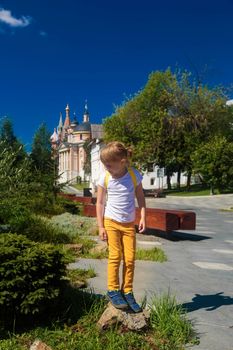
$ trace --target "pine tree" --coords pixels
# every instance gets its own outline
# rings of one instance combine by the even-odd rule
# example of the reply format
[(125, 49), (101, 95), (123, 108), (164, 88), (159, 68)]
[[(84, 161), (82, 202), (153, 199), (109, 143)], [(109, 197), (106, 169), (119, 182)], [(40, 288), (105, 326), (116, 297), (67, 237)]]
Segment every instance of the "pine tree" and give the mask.
[(17, 163), (23, 161), (26, 157), (26, 153), (23, 145), (17, 138), (14, 133), (12, 121), (8, 118), (8, 117), (3, 120), (1, 125), (0, 128), (0, 137), (1, 149), (2, 151), (5, 147), (6, 148), (11, 151), (17, 153), (17, 157), (15, 161)]
[(32, 166), (32, 170), (34, 178), (40, 185), (40, 189), (45, 195), (53, 193), (55, 194), (57, 190), (57, 168), (55, 159), (52, 156), (50, 140), (50, 134), (45, 124), (42, 124), (38, 129), (35, 134), (33, 139), (32, 150), (30, 156)]
[(45, 124), (42, 124), (38, 129), (35, 134), (33, 140), (31, 155), (30, 155), (32, 162), (33, 166), (43, 174), (49, 174), (53, 168), (53, 161), (51, 155), (50, 133), (49, 133)]

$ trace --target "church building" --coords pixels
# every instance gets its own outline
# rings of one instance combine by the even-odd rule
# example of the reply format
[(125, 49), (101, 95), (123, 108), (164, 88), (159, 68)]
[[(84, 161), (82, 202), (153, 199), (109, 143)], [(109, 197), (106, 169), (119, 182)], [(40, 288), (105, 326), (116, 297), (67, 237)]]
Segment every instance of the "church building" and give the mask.
[(64, 123), (62, 119), (62, 113), (60, 113), (60, 119), (57, 128), (55, 128), (53, 133), (50, 138), (53, 151), (58, 160), (58, 166), (60, 179), (59, 182), (62, 183), (67, 182), (72, 183), (76, 183), (78, 179), (85, 180), (89, 180), (89, 174), (85, 174), (84, 167), (86, 159), (86, 153), (84, 149), (84, 143), (88, 140), (95, 138), (95, 134), (101, 126), (97, 124), (91, 124), (89, 118), (87, 103), (85, 103), (83, 118), (81, 122), (78, 121), (75, 113), (72, 121), (70, 117), (70, 109), (68, 104), (65, 110), (66, 113)]

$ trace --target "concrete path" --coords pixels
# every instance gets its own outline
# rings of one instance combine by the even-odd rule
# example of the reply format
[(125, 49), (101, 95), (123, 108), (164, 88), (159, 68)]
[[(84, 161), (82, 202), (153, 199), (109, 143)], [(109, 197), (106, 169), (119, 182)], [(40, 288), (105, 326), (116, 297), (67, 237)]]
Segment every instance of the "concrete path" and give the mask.
[[(194, 323), (200, 338), (200, 345), (192, 347), (193, 350), (233, 350), (233, 212), (220, 212), (220, 208), (233, 207), (233, 195), (224, 195), (226, 196), (195, 197), (190, 198), (172, 197), (157, 199), (147, 199), (147, 206), (151, 207), (194, 210), (197, 215), (197, 231), (177, 232), (173, 233), (174, 241), (170, 241), (161, 236), (159, 237), (144, 235), (136, 235), (140, 246), (148, 246), (159, 243), (167, 255), (168, 261), (164, 263), (147, 262), (137, 261), (135, 275), (135, 296), (140, 300), (146, 295), (149, 304), (155, 294), (160, 295), (169, 291), (173, 295), (175, 295), (178, 302), (187, 308), (189, 317)], [(90, 286), (98, 293), (104, 294), (106, 290), (107, 266), (107, 260), (99, 260), (83, 259), (71, 265), (72, 268), (93, 266), (98, 276), (90, 280)]]

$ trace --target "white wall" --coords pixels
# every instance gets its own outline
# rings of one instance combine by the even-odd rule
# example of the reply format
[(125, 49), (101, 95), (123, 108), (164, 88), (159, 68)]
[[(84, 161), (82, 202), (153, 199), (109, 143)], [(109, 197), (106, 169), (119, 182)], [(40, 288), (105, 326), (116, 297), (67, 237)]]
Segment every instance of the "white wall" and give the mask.
[(104, 167), (101, 161), (100, 160), (100, 153), (101, 149), (104, 145), (102, 141), (101, 143), (99, 140), (95, 140), (91, 146), (91, 171), (90, 186), (92, 189), (92, 194), (94, 194), (100, 175), (105, 171)]
[[(143, 173), (143, 177), (142, 184), (144, 189), (152, 189), (167, 188), (167, 178), (164, 174), (164, 169), (157, 166), (154, 166), (154, 171), (150, 172), (145, 172)], [(185, 176), (183, 172), (181, 175), (180, 182), (181, 185), (186, 185), (187, 181), (187, 176)], [(177, 173), (174, 173), (172, 177), (171, 178), (171, 185), (173, 185), (177, 184)]]

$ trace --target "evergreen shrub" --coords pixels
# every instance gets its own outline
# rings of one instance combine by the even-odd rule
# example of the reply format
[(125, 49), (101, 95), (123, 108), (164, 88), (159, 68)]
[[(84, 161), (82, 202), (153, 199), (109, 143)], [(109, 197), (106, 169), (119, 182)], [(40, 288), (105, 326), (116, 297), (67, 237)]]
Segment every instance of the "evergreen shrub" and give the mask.
[(27, 205), (30, 206), (31, 211), (36, 214), (49, 216), (62, 214), (64, 212), (64, 208), (55, 200), (54, 195), (51, 193), (40, 193), (38, 192), (37, 194), (33, 196), (27, 201)]
[(8, 200), (3, 200), (0, 204), (0, 224), (8, 225), (10, 229), (9, 231), (27, 236), (30, 240), (42, 242), (53, 243), (71, 243), (71, 238), (60, 228), (54, 226), (47, 218), (36, 215), (23, 203), (6, 199)]
[(27, 199), (26, 205), (33, 213), (41, 215), (50, 217), (54, 215), (59, 215), (68, 212), (72, 214), (80, 214), (80, 207), (79, 203), (75, 203), (67, 199), (60, 196), (55, 197), (51, 194), (38, 193), (37, 195)]
[(44, 311), (46, 307), (51, 306), (51, 302), (57, 300), (64, 285), (64, 277), (66, 274), (66, 266), (64, 257), (60, 250), (50, 245), (32, 242), (24, 236), (10, 233), (5, 233), (0, 235), (0, 320), (2, 324), (8, 323), (15, 319), (18, 315), (32, 315)]
[[(58, 215), (63, 213), (66, 212), (70, 213), (71, 214), (80, 214), (81, 212), (80, 207), (80, 203), (74, 202), (73, 202), (69, 199), (64, 198), (60, 196), (58, 196), (56, 200), (57, 205), (61, 206), (63, 208), (63, 212), (62, 213), (58, 213)], [(54, 215), (56, 215), (55, 213)], [(81, 206), (82, 208), (82, 205)]]
[[(72, 241), (72, 237), (71, 237), (61, 228), (56, 227), (51, 223), (49, 219), (33, 214), (29, 217), (29, 221), (24, 223), (27, 225), (23, 230), (19, 227), (18, 226), (17, 232), (22, 234), (26, 236), (31, 240), (38, 242), (44, 242), (57, 244), (60, 243), (71, 243)], [(15, 228), (17, 227), (15, 224)]]

